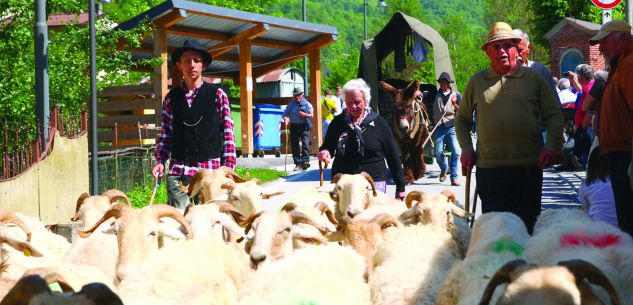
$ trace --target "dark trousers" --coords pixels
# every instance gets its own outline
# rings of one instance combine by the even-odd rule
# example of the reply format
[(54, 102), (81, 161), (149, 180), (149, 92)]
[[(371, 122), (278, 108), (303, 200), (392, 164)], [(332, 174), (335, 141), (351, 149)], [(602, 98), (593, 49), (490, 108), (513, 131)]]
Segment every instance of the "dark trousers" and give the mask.
[(590, 135), (589, 130), (578, 127), (574, 135), (574, 147), (573, 152), (583, 166), (587, 167), (589, 152), (592, 142)]
[(310, 137), (311, 137), (310, 130), (306, 126), (306, 124), (296, 124), (292, 123), (290, 127), (290, 137), (291, 147), (293, 158), (294, 164), (298, 165), (309, 164), (309, 149), (311, 144)]
[(627, 172), (630, 164), (632, 160), (630, 151), (626, 152), (613, 152), (605, 154), (608, 164), (610, 178), (615, 200), (616, 214), (617, 214), (618, 224), (621, 230), (628, 233), (633, 236), (633, 191), (630, 186), (630, 179)]
[(541, 200), (543, 176), (542, 169), (536, 166), (528, 167), (478, 168), (476, 169), (476, 183), (481, 201), (482, 213), (493, 212), (510, 212), (515, 214), (521, 218), (525, 224), (531, 235), (537, 217), (540, 213), (541, 209)]
[(180, 181), (184, 186), (188, 186), (193, 177), (184, 175), (167, 175), (167, 186), (168, 204), (179, 209), (184, 209), (190, 202), (188, 194), (182, 191), (179, 185)]

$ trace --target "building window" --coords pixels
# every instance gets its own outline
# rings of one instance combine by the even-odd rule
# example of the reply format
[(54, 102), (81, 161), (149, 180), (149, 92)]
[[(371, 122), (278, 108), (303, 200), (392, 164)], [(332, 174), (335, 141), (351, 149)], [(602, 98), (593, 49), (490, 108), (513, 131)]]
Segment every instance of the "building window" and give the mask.
[(562, 78), (564, 72), (571, 71), (575, 71), (576, 66), (580, 64), (584, 63), (583, 56), (579, 50), (574, 48), (575, 49), (569, 49), (563, 52), (560, 63), (560, 69), (559, 74)]

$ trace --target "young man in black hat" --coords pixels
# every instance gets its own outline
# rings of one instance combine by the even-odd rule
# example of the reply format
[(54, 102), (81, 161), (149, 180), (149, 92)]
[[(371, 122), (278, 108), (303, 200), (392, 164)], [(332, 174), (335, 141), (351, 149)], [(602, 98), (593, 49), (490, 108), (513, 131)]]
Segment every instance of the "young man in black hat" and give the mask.
[(164, 176), (166, 159), (170, 159), (170, 166), (167, 179), (168, 203), (173, 206), (183, 209), (189, 204), (189, 198), (179, 187), (179, 182), (187, 185), (195, 173), (202, 168), (216, 169), (222, 165), (227, 167), (234, 168), (236, 161), (235, 142), (228, 98), (225, 92), (220, 88), (203, 81), (202, 73), (212, 61), (212, 57), (203, 46), (194, 40), (186, 40), (182, 46), (173, 51), (171, 59), (183, 76), (182, 83), (174, 86), (165, 97), (162, 109), (162, 121), (161, 132), (157, 140), (157, 151), (154, 156), (158, 162), (151, 171), (154, 177)]
[[(433, 115), (435, 126), (434, 132), (435, 152), (436, 159), (441, 171), (439, 178), (440, 182), (444, 182), (450, 168), (451, 185), (456, 186), (460, 185), (458, 178), (458, 162), (461, 154), (461, 150), (456, 136), (454, 123), (456, 114), (459, 108), (461, 101), (461, 96), (459, 92), (451, 90), (450, 83), (454, 82), (447, 72), (442, 72), (437, 81), (441, 87), (436, 94), (433, 104)], [(450, 161), (447, 166), (444, 150), (444, 146), (445, 140), (451, 153)]]
[[(312, 106), (304, 97), (303, 89), (299, 87), (295, 87), (293, 91), (294, 98), (287, 106), (283, 114), (283, 119), (286, 124), (291, 123), (290, 128), (290, 134), (291, 148), (295, 165), (294, 171), (305, 170), (309, 168), (309, 150), (311, 143), (310, 139), (311, 133), (310, 133), (312, 125), (311, 119), (313, 116), (313, 110)], [(299, 142), (302, 146), (300, 151)]]

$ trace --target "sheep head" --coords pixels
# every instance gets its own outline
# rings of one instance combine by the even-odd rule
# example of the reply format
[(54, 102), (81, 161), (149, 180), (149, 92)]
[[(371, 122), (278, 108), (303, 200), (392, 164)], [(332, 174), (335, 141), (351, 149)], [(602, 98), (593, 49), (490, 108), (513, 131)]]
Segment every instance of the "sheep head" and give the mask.
[(251, 215), (263, 210), (263, 199), (268, 199), (275, 196), (283, 194), (284, 192), (267, 193), (263, 187), (259, 185), (259, 180), (254, 179), (241, 183), (236, 183), (232, 181), (222, 184), (221, 188), (229, 191), (228, 196), (228, 201), (232, 204), (244, 215)]
[(342, 235), (341, 240), (343, 243), (349, 245), (365, 258), (368, 274), (372, 272), (373, 267), (372, 258), (375, 251), (379, 243), (383, 240), (384, 236), (388, 231), (402, 226), (400, 222), (391, 215), (383, 213), (375, 216), (369, 220), (361, 219), (353, 219), (347, 216), (344, 217), (341, 225), (337, 234)]
[(227, 242), (234, 241), (239, 237), (245, 237), (243, 230), (238, 224), (244, 221), (245, 217), (232, 205), (227, 202), (212, 202), (214, 203), (199, 205), (188, 205), (184, 214), (186, 221), (190, 224), (192, 231), (197, 238), (209, 238), (219, 240), (223, 240)]
[(496, 272), (490, 280), (479, 303), (481, 305), (489, 304), (496, 287), (502, 284), (509, 284), (496, 304), (505, 305), (541, 304), (546, 305), (562, 304), (585, 305), (592, 305), (603, 304), (595, 295), (585, 280), (602, 287), (608, 292), (612, 304), (620, 304), (616, 291), (612, 285), (601, 271), (590, 263), (580, 260), (573, 260), (561, 262), (556, 266), (539, 267), (535, 265), (529, 265), (523, 260), (518, 259), (507, 263)]
[(0, 225), (3, 225), (5, 223), (12, 223), (16, 225), (22, 229), (26, 235), (26, 241), (29, 242), (31, 241), (31, 235), (32, 235), (31, 231), (28, 227), (25, 222), (20, 219), (16, 214), (11, 211), (4, 209), (0, 209)]
[(230, 167), (222, 166), (215, 170), (207, 169), (200, 169), (192, 178), (189, 184), (185, 186), (181, 184), (181, 188), (186, 189), (186, 191), (190, 196), (192, 198), (199, 195), (202, 197), (200, 202), (205, 202), (216, 198), (228, 192), (220, 186), (228, 182), (242, 183), (247, 180), (240, 178)]
[(305, 241), (311, 239), (320, 243), (325, 243), (328, 241), (320, 234), (311, 234), (306, 229), (305, 231), (292, 227), (299, 223), (304, 223), (315, 227), (321, 232), (325, 232), (325, 229), (313, 221), (304, 214), (296, 211), (283, 212), (259, 212), (248, 218), (245, 232), (247, 235), (252, 227), (254, 231), (254, 237), (248, 242), (247, 253), (249, 253), (251, 261), (251, 267), (256, 269), (262, 264), (281, 259), (294, 251), (293, 238), (301, 238)]
[(103, 232), (108, 233), (116, 234), (119, 247), (119, 255), (116, 267), (116, 272), (118, 280), (122, 280), (133, 270), (141, 266), (146, 258), (154, 254), (158, 249), (159, 242), (158, 241), (159, 235), (180, 238), (184, 237), (181, 232), (167, 225), (162, 225), (160, 221), (161, 217), (168, 217), (172, 218), (178, 222), (184, 227), (189, 239), (193, 238), (193, 232), (183, 216), (176, 208), (165, 205), (155, 205), (141, 209), (134, 209), (126, 205), (116, 204), (106, 212), (102, 218), (91, 228), (85, 231), (78, 231), (80, 237), (88, 237), (104, 222), (113, 217), (117, 219), (110, 228)]
[(337, 174), (332, 178), (331, 183), (335, 184), (334, 189), (331, 193), (331, 197), (336, 203), (336, 212), (337, 218), (341, 218), (346, 215), (352, 218), (359, 213), (367, 208), (370, 204), (370, 197), (376, 197), (377, 193), (374, 182), (370, 175), (365, 172), (353, 175), (345, 174)]
[(86, 193), (81, 194), (77, 200), (76, 207), (76, 213), (71, 219), (71, 221), (81, 221), (84, 225), (84, 227), (90, 227), (103, 216), (104, 213), (111, 208), (111, 205), (122, 199), (129, 207), (131, 204), (128, 197), (122, 191), (115, 189), (111, 189), (104, 192), (100, 195), (90, 196)]
[[(410, 222), (416, 222), (429, 225), (447, 230), (454, 226), (453, 215), (464, 218), (470, 217), (474, 216), (455, 204), (456, 200), (454, 194), (447, 190), (439, 194), (429, 194), (419, 191), (413, 191), (406, 195), (405, 202), (408, 210), (404, 212), (401, 218)], [(414, 201), (417, 204), (413, 205)]]

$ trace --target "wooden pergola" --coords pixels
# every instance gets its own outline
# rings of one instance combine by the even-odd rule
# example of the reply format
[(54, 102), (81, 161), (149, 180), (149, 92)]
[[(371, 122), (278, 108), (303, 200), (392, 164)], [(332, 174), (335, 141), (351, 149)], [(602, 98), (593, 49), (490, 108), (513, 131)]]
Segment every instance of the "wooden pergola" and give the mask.
[(337, 31), (334, 27), (275, 17), (180, 0), (172, 0), (164, 2), (121, 24), (117, 28), (121, 30), (129, 30), (139, 26), (141, 22), (150, 21), (155, 28), (153, 34), (145, 39), (140, 48), (129, 48), (123, 41), (119, 48), (131, 51), (135, 57), (157, 57), (162, 59), (162, 64), (149, 69), (153, 70), (152, 85), (157, 102), (155, 104), (155, 123), (159, 125), (162, 99), (168, 91), (168, 79), (171, 75), (173, 85), (179, 83), (181, 77), (176, 69), (170, 62), (170, 55), (174, 48), (181, 47), (185, 39), (195, 39), (208, 49), (213, 58), (213, 63), (205, 70), (205, 75), (232, 79), (240, 85), (240, 99), (242, 134), (242, 146), (242, 155), (253, 154), (253, 115), (252, 110), (255, 85), (255, 78), (307, 56), (309, 60), (309, 91), (307, 95), (315, 113), (313, 135), (313, 150), (317, 150), (322, 138), (320, 96), (321, 88), (320, 49), (337, 41)]

